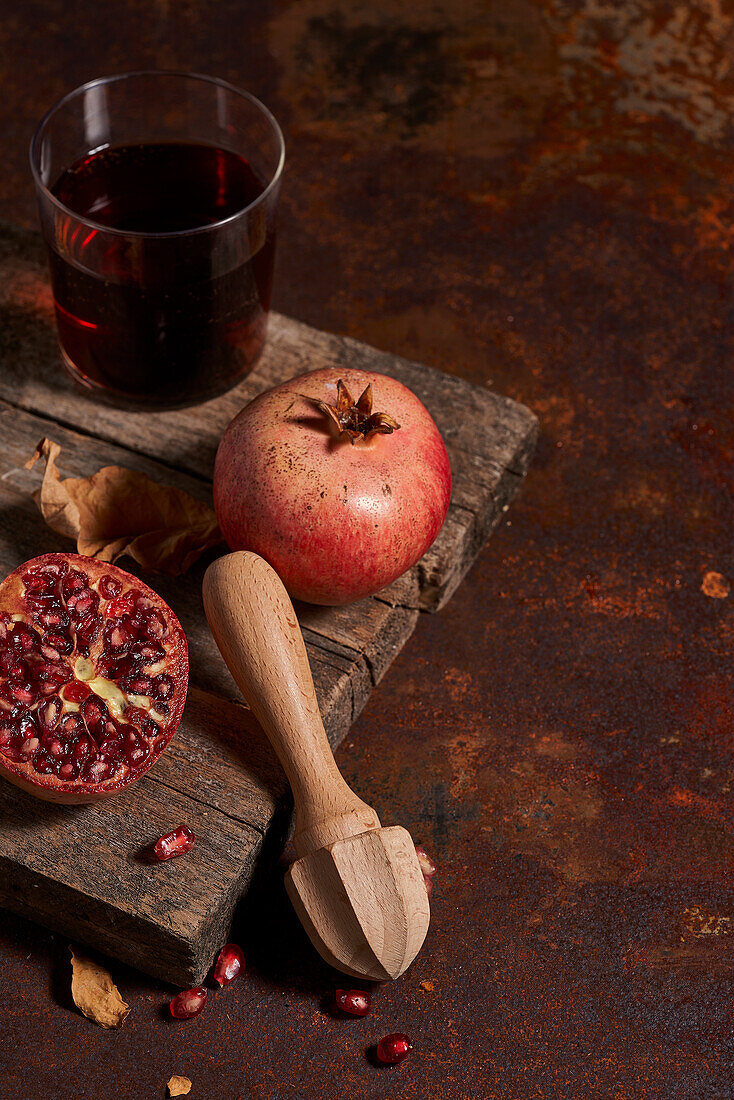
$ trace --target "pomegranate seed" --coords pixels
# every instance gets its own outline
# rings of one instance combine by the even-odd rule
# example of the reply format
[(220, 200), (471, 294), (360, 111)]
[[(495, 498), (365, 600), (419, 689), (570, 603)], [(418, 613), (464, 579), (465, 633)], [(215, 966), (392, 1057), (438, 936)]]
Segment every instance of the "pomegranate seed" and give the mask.
[(130, 645), (133, 641), (134, 637), (130, 630), (120, 623), (112, 628), (107, 639), (107, 645), (110, 650), (121, 651)]
[(372, 1004), (370, 994), (364, 991), (354, 989), (350, 990), (337, 989), (335, 995), (336, 1006), (342, 1011), (348, 1014), (356, 1016), (365, 1016), (370, 1012)]
[(141, 734), (146, 738), (155, 739), (160, 733), (160, 729), (156, 722), (141, 708), (133, 706), (128, 706), (125, 710), (124, 715), (126, 720), (134, 725)]
[(245, 965), (244, 954), (238, 945), (229, 943), (225, 945), (221, 950), (218, 956), (214, 967), (213, 978), (223, 988), (229, 985), (244, 971)]
[(108, 679), (112, 679), (116, 678), (116, 672), (117, 660), (103, 653), (97, 660), (96, 665), (98, 675)]
[(172, 1016), (177, 1019), (190, 1019), (202, 1012), (207, 1000), (207, 990), (203, 987), (197, 987), (178, 993), (170, 1003), (170, 1011)]
[(80, 642), (88, 646), (99, 634), (102, 628), (102, 623), (100, 618), (94, 614), (90, 614), (77, 624), (76, 629), (77, 647)]
[(144, 762), (149, 756), (151, 752), (151, 748), (146, 744), (137, 744), (130, 748), (125, 748), (125, 755), (129, 764), (137, 766)]
[(408, 1036), (402, 1033), (393, 1033), (382, 1038), (377, 1045), (376, 1052), (377, 1057), (380, 1062), (391, 1065), (401, 1062), (408, 1056), (412, 1049), (412, 1044)]
[(53, 556), (51, 560), (36, 568), (33, 573), (35, 573), (49, 577), (52, 582), (69, 571), (69, 564), (63, 556)]
[(25, 684), (10, 686), (10, 695), (12, 700), (16, 702), (21, 703), (28, 706), (35, 702), (38, 696), (38, 690), (30, 683)]
[(97, 595), (91, 590), (87, 588), (83, 588), (74, 591), (67, 601), (67, 607), (69, 612), (75, 619), (80, 620), (85, 619), (96, 610), (98, 599)]
[(61, 608), (53, 608), (38, 612), (35, 617), (42, 627), (46, 630), (57, 628), (62, 630), (69, 626), (70, 620), (68, 614)]
[(83, 721), (79, 714), (73, 713), (68, 713), (63, 716), (60, 725), (61, 729), (65, 736), (72, 737), (85, 734), (85, 730)]
[(136, 695), (150, 697), (153, 692), (153, 680), (145, 674), (132, 674), (121, 682), (120, 686), (126, 693)]
[(121, 747), (121, 741), (119, 738), (109, 737), (100, 743), (99, 748), (100, 753), (109, 756), (113, 756), (117, 754)]
[(424, 876), (432, 877), (436, 873), (437, 869), (436, 864), (426, 851), (422, 845), (416, 845), (415, 848), (419, 863)]
[(89, 696), (82, 704), (80, 710), (85, 724), (88, 731), (93, 737), (98, 738), (105, 732), (103, 724), (105, 720), (109, 717), (109, 713), (104, 703), (96, 696)]
[(155, 607), (155, 605), (153, 601), (138, 590), (133, 590), (130, 594), (134, 599), (136, 609), (139, 611), (146, 611)]
[(134, 600), (129, 592), (123, 596), (113, 599), (109, 604), (107, 608), (107, 616), (111, 619), (120, 618), (131, 613), (134, 609)]
[(39, 646), (40, 642), (40, 637), (34, 629), (26, 624), (21, 623), (17, 623), (12, 633), (11, 641), (14, 648), (19, 651), (28, 652)]
[(67, 655), (73, 650), (73, 644), (70, 638), (66, 635), (60, 632), (48, 632), (42, 639), (42, 644), (48, 645), (58, 650), (60, 654)]
[(86, 683), (79, 681), (72, 681), (64, 686), (62, 690), (63, 696), (67, 701), (78, 703), (82, 703), (91, 694), (91, 690)]
[(40, 742), (38, 737), (31, 737), (24, 741), (20, 746), (20, 750), (23, 755), (31, 755), (39, 748)]
[(157, 676), (154, 681), (154, 693), (157, 700), (166, 700), (172, 697), (175, 686), (172, 677), (164, 673)]
[(48, 593), (53, 589), (54, 579), (39, 573), (27, 573), (22, 578), (24, 585), (26, 594), (33, 594)]
[(42, 647), (45, 645), (57, 650), (60, 655), (68, 655), (73, 650), (73, 644), (70, 638), (64, 633), (53, 631), (45, 634), (42, 639)]
[(64, 579), (61, 586), (62, 593), (65, 598), (70, 597), (73, 593), (87, 588), (89, 583), (88, 577), (82, 572), (75, 570), (71, 570)]
[(101, 596), (106, 599), (112, 599), (120, 595), (122, 591), (122, 584), (120, 580), (106, 573), (100, 580), (98, 586), (98, 590)]
[(84, 770), (86, 778), (90, 779), (96, 783), (100, 782), (108, 776), (111, 770), (109, 762), (100, 758), (86, 764)]
[(147, 643), (138, 647), (135, 654), (141, 659), (146, 666), (158, 663), (165, 655), (165, 651), (159, 646)]
[[(26, 603), (36, 617), (42, 612), (47, 611), (51, 608), (55, 607), (59, 607), (57, 598), (54, 592), (39, 594), (26, 594)], [(62, 608), (61, 613), (65, 614)]]
[(19, 731), (24, 738), (33, 736), (38, 732), (34, 718), (29, 712), (25, 711), (13, 716), (18, 718)]
[(38, 719), (43, 728), (50, 731), (54, 729), (58, 723), (61, 714), (62, 706), (61, 699), (55, 694), (39, 705), (38, 710)]
[(152, 611), (144, 620), (143, 625), (143, 630), (147, 637), (156, 641), (162, 639), (166, 633), (166, 622), (162, 614), (156, 611)]
[(52, 758), (43, 752), (39, 752), (33, 761), (33, 765), (36, 771), (42, 774), (51, 774), (54, 769), (54, 764)]
[(156, 857), (162, 862), (185, 854), (193, 848), (196, 840), (194, 833), (183, 823), (178, 828), (159, 838), (154, 847)]
[(34, 672), (37, 679), (42, 682), (46, 683), (50, 683), (58, 686), (67, 682), (72, 679), (73, 674), (70, 668), (65, 664), (58, 662), (49, 662), (34, 666)]

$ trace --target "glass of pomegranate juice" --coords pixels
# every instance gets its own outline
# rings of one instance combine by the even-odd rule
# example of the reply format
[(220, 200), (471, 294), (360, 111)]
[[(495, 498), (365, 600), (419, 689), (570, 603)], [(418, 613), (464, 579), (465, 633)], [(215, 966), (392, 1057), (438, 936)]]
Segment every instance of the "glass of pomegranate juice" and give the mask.
[(76, 380), (114, 403), (160, 408), (190, 405), (228, 390), (251, 370), (264, 345), (271, 290), (275, 237), (275, 219), (284, 162), (284, 140), (275, 118), (256, 98), (220, 80), (199, 75), (173, 72), (136, 72), (95, 80), (66, 95), (43, 117), (32, 140), (30, 153), (42, 228), (48, 249), (59, 339), (64, 362)]

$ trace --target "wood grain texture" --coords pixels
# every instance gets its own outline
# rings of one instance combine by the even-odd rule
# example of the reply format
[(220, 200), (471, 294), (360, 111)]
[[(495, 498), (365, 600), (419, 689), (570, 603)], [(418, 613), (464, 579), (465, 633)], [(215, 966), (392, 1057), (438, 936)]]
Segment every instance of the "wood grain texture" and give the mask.
[(324, 730), (302, 633), (291, 601), (277, 573), (261, 558), (245, 551), (223, 556), (209, 566), (203, 581), (204, 608), (213, 635), (243, 696), (267, 735), (287, 775), (295, 805), (294, 849), (301, 857), (350, 835), (356, 835), (380, 826), (378, 815), (349, 788), (338, 770)]
[[(430, 409), (446, 441), (455, 481), (447, 523), (434, 545), (416, 567), (378, 595), (338, 609), (296, 605), (321, 714), (330, 744), (335, 747), (354, 723), (372, 691), (414, 629), (421, 610), (435, 611), (449, 598), (514, 495), (530, 461), (537, 429), (535, 417), (522, 406), (464, 381), (273, 314), (268, 349), (254, 373), (231, 393), (195, 409), (167, 413), (123, 412), (96, 404), (67, 377), (59, 363), (43, 249), (38, 234), (0, 226), (0, 565), (3, 575), (36, 554), (73, 548), (45, 526), (30, 495), (40, 482), (40, 472), (22, 468), (40, 438), (47, 434), (62, 445), (61, 473), (86, 476), (105, 464), (123, 464), (209, 501), (211, 472), (218, 439), (231, 416), (260, 391), (300, 372), (329, 364), (360, 367), (395, 375), (412, 388)], [(183, 578), (153, 577), (154, 586), (176, 611), (189, 638), (192, 686), (182, 726), (158, 765), (130, 790), (101, 806), (60, 808), (39, 803), (8, 784), (0, 786), (0, 903), (151, 973), (185, 986), (202, 979), (216, 949), (225, 939), (234, 906), (248, 885), (264, 842), (276, 848), (289, 828), (290, 800), (284, 776), (252, 715), (238, 703), (240, 695), (209, 633), (200, 599), (206, 559)], [(151, 868), (135, 855), (142, 846), (184, 821), (203, 839), (186, 859)]]
[(362, 980), (383, 981), (399, 977), (415, 958), (424, 942), (430, 922), (430, 908), (424, 879), (410, 834), (401, 826), (388, 826), (338, 840), (292, 863), (285, 875), (286, 890), (313, 945), (326, 961), (340, 971)]

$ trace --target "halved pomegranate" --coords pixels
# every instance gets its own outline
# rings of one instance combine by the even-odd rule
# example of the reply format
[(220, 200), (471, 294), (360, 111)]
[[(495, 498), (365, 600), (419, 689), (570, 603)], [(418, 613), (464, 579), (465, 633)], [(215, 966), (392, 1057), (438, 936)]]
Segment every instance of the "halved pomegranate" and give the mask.
[(151, 588), (116, 566), (74, 554), (46, 554), (22, 564), (0, 584), (0, 774), (41, 799), (63, 803), (84, 803), (110, 796), (130, 785), (152, 766), (169, 743), (181, 719), (188, 685), (188, 649), (185, 635), (175, 614)]

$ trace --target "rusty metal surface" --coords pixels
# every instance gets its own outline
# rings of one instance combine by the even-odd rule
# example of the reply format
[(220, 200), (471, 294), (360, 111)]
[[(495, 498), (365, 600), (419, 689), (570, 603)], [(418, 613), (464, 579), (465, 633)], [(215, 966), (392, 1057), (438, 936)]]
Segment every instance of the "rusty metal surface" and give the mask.
[[(339, 754), (345, 773), (384, 817), (411, 827), (440, 861), (429, 944), (404, 980), (375, 992), (376, 1008), (365, 1020), (336, 1020), (323, 1006), (335, 977), (312, 955), (275, 879), (252, 896), (236, 931), (251, 960), (248, 979), (212, 999), (202, 1018), (178, 1025), (164, 1018), (170, 990), (116, 966), (112, 971), (134, 1010), (120, 1034), (98, 1030), (69, 1009), (66, 944), (4, 913), (0, 930), (0, 1097), (158, 1097), (172, 1072), (193, 1078), (192, 1098), (433, 1097), (721, 1100), (734, 1092), (732, 644), (732, 230), (734, 163), (731, 9), (718, 1), (468, 0), (407, 5), (397, 0), (284, 0), (277, 4), (113, 0), (109, 5), (6, 0), (2, 15), (4, 171), (0, 185), (4, 217), (32, 225), (34, 214), (24, 149), (33, 121), (59, 93), (100, 72), (155, 65), (212, 71), (260, 93), (284, 122), (289, 151), (275, 302), (283, 312), (493, 385), (530, 405), (542, 417), (543, 437), (524, 495), (447, 609), (420, 625)], [(397, 1069), (378, 1070), (363, 1053), (381, 1034), (410, 1032), (416, 1054)]]

